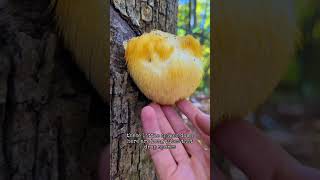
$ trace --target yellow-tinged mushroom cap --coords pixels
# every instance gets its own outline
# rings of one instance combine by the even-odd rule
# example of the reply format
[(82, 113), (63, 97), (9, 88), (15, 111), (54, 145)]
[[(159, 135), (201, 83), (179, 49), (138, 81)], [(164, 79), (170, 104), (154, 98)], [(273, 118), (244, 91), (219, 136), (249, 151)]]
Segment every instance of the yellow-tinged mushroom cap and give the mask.
[(141, 91), (150, 99), (160, 104), (167, 105), (171, 105), (180, 100), (190, 96), (196, 89), (200, 83), (203, 73), (203, 68), (201, 60), (202, 56), (201, 46), (198, 40), (189, 35), (188, 36), (180, 37), (157, 30), (147, 33), (146, 33), (138, 37), (133, 38), (124, 43), (125, 50), (125, 57), (130, 74)]

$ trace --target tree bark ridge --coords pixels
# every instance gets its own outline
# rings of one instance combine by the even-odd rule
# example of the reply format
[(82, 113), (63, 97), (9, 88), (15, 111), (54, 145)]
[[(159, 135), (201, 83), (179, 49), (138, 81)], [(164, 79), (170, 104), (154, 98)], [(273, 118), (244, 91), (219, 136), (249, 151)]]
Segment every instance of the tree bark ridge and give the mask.
[(94, 90), (73, 62), (71, 54), (64, 49), (54, 29), (51, 17), (45, 14), (49, 1), (33, 0), (28, 1), (12, 0), (0, 11), (0, 115), (0, 179), (7, 180), (39, 180), (43, 179), (60, 180), (82, 180), (97, 179), (98, 156), (107, 139), (106, 121), (107, 113), (105, 106), (99, 99)]
[(129, 0), (111, 0), (110, 15), (110, 92), (110, 115), (111, 119), (110, 123), (111, 135), (111, 179), (130, 179), (134, 180), (143, 179), (156, 179), (156, 174), (147, 150), (143, 149), (143, 144), (127, 144), (127, 133), (142, 134), (140, 118), (141, 109), (149, 102), (139, 90), (129, 75), (124, 58), (123, 42), (135, 36), (140, 35), (144, 32), (150, 32), (153, 28), (172, 33), (176, 32), (178, 0), (137, 0), (133, 1)]

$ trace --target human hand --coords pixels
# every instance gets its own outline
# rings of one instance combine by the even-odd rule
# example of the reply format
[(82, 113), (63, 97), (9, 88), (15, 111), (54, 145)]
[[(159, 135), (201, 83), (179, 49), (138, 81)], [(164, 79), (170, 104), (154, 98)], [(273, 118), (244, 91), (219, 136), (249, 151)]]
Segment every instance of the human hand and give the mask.
[[(217, 127), (214, 132), (213, 141), (217, 148), (223, 153), (225, 157), (231, 161), (246, 174), (249, 179), (258, 180), (320, 180), (320, 171), (307, 167), (298, 162), (278, 145), (272, 142), (268, 137), (255, 127), (248, 122), (243, 120), (232, 120), (227, 120)], [(213, 175), (218, 180), (228, 179), (215, 165)]]
[[(173, 179), (180, 180), (199, 180), (197, 179), (205, 180), (210, 178), (210, 149), (205, 149), (197, 140), (193, 140), (193, 143), (187, 144), (174, 144), (177, 146), (173, 149), (166, 149), (162, 150), (158, 149), (150, 149), (150, 153), (158, 175), (161, 180)], [(153, 103), (142, 109), (141, 116), (144, 132), (144, 133), (163, 134), (192, 134), (192, 132), (184, 123), (173, 107), (169, 106), (163, 106)], [(183, 100), (177, 103), (177, 107), (184, 113), (197, 129), (203, 140), (209, 147), (210, 144), (210, 118), (192, 105), (192, 103), (186, 100)]]
[(108, 143), (102, 150), (100, 154), (99, 161), (99, 165), (98, 174), (99, 180), (109, 180), (110, 178), (110, 173), (109, 175), (110, 169), (110, 146)]

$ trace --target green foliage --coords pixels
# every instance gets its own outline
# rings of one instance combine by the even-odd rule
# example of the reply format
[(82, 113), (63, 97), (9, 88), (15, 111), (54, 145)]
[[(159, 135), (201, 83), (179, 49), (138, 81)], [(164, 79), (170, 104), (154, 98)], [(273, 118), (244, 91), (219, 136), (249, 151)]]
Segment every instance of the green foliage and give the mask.
[(318, 20), (315, 24), (313, 29), (312, 36), (314, 39), (319, 41), (320, 39), (320, 21)]
[(204, 68), (205, 74), (204, 72), (204, 77), (197, 91), (202, 91), (209, 96), (210, 78), (210, 0), (179, 0), (179, 4), (178, 12), (177, 35), (183, 36), (182, 35), (190, 34), (199, 40), (203, 47), (203, 52), (204, 56), (202, 60), (203, 60)]
[(301, 73), (300, 65), (298, 61), (296, 60), (289, 65), (287, 73), (284, 79), (284, 81), (282, 81), (282, 84), (290, 87), (296, 88), (299, 84)]
[(320, 97), (320, 78), (319, 74), (320, 62), (319, 60), (320, 56), (320, 2), (319, 0), (295, 0), (295, 4), (296, 14), (300, 31), (300, 39), (299, 44), (297, 47), (297, 52), (293, 62), (289, 67), (288, 72), (284, 79), (280, 84), (280, 86), (285, 87), (291, 87), (293, 91), (301, 91), (298, 93), (306, 97), (306, 96), (315, 98), (316, 96)]

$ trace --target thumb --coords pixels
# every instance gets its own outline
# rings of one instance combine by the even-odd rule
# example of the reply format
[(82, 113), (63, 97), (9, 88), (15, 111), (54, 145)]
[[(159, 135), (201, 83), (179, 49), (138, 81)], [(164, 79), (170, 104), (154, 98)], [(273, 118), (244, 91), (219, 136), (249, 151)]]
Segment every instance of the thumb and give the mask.
[(195, 118), (197, 126), (201, 129), (200, 130), (204, 132), (204, 134), (208, 135), (209, 137), (210, 135), (210, 116), (203, 113), (199, 113), (195, 116), (197, 117)]

